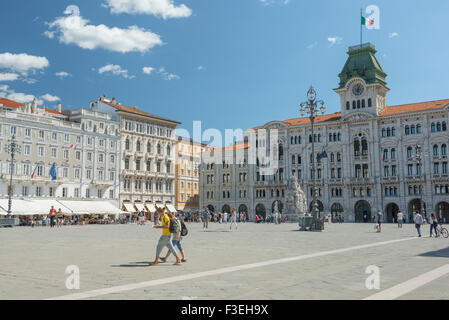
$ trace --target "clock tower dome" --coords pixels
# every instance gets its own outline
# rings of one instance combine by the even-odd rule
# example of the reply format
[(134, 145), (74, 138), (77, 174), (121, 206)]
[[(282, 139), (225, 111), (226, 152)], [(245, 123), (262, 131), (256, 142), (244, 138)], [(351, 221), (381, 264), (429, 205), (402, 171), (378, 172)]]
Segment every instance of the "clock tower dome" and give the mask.
[(348, 54), (348, 58), (342, 71), (339, 75), (340, 80), (339, 87), (335, 90), (340, 96), (342, 117), (345, 118), (355, 114), (366, 113), (376, 116), (386, 107), (386, 94), (389, 90), (386, 86), (386, 74), (382, 69), (375, 55), (376, 53), (375, 46), (369, 42), (365, 44), (349, 47)]

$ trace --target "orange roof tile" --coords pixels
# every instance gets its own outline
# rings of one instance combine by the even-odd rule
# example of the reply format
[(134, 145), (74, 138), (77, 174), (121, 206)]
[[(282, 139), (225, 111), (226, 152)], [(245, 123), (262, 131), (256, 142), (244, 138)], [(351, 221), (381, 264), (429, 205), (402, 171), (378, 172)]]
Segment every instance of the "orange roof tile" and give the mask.
[(207, 147), (205, 151), (210, 152), (218, 152), (235, 150), (248, 149), (249, 147), (249, 143), (247, 142), (244, 143), (242, 142), (238, 143), (236, 143), (236, 144), (221, 148), (217, 148)]
[(64, 114), (56, 110), (52, 109), (45, 108), (45, 111), (49, 113), (60, 115), (63, 115), (64, 117)]
[(384, 116), (404, 113), (424, 111), (436, 110), (444, 108), (445, 106), (449, 105), (449, 99), (444, 100), (440, 100), (425, 102), (418, 103), (408, 104), (393, 106), (386, 107), (380, 114), (380, 116)]
[(0, 104), (4, 106), (16, 108), (18, 108), (22, 106), (24, 106), (24, 104), (19, 103), (6, 98), (0, 98)]
[(120, 104), (114, 103), (107, 101), (104, 100), (100, 101), (120, 111), (131, 113), (144, 116), (175, 123), (180, 124), (182, 124), (180, 122), (173, 120), (172, 120), (158, 116), (145, 112), (136, 107), (125, 106)]

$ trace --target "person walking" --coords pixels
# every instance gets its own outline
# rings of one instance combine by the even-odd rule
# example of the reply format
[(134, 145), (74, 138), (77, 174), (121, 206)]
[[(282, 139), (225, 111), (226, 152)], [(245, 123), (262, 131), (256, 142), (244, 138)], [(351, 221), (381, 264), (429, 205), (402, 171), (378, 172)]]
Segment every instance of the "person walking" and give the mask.
[(53, 228), (55, 224), (56, 208), (55, 210), (54, 206), (51, 206), (51, 208), (49, 212), (50, 223), (50, 227)]
[(433, 229), (435, 232), (435, 237), (438, 237), (438, 233), (437, 229), (438, 225), (438, 221), (434, 213), (431, 214), (430, 229), (430, 237), (432, 237), (433, 233)]
[(418, 234), (419, 237), (421, 237), (421, 230), (420, 230), (422, 225), (424, 221), (423, 217), (422, 216), (419, 212), (416, 212), (414, 218), (415, 227), (416, 227)]
[(403, 220), (404, 216), (402, 212), (400, 210), (397, 214), (397, 216), (398, 228), (402, 228)]
[(206, 210), (204, 211), (203, 218), (203, 229), (207, 229), (208, 227), (209, 214), (209, 210), (206, 206)]
[[(181, 233), (181, 224), (184, 223), (184, 219), (180, 216), (176, 217), (171, 213), (168, 214), (171, 219), (175, 219), (176, 221), (179, 225), (179, 230), (175, 233), (172, 234), (172, 239), (173, 247), (177, 247), (180, 252), (182, 257), (181, 262), (187, 262), (186, 255), (185, 257), (185, 252), (181, 243), (182, 238)], [(165, 257), (160, 257), (161, 262), (166, 262), (167, 258), (169, 257), (171, 253), (169, 249)]]
[(161, 225), (153, 225), (153, 228), (162, 229), (162, 234), (158, 242), (156, 252), (156, 256), (152, 266), (158, 265), (159, 260), (159, 256), (162, 251), (164, 247), (167, 247), (170, 252), (176, 257), (176, 263), (173, 265), (180, 265), (181, 261), (173, 245), (171, 237), (170, 226), (172, 222), (170, 219), (169, 214), (165, 213), (163, 209), (158, 209), (158, 213), (161, 217)]
[(225, 212), (223, 214), (223, 220), (226, 225), (228, 221), (228, 214), (229, 213)]
[(238, 229), (237, 220), (237, 216), (236, 209), (234, 208), (231, 214), (231, 219), (230, 230), (232, 230), (232, 226), (235, 225), (235, 228)]
[(377, 210), (377, 215), (376, 213), (377, 221), (377, 226), (378, 224), (377, 232), (381, 233), (381, 226), (383, 217), (383, 213), (379, 210)]

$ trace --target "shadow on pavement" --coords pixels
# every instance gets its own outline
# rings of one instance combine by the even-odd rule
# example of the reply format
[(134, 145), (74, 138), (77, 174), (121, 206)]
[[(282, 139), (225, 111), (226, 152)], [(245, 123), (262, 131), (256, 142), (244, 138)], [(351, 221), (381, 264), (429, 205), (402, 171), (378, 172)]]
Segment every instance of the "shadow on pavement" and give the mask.
[(134, 267), (147, 267), (152, 265), (154, 263), (152, 262), (132, 262), (128, 264), (115, 265), (111, 265), (111, 267), (131, 268)]
[(449, 247), (446, 248), (434, 251), (430, 251), (419, 255), (419, 256), (426, 257), (434, 257), (449, 258)]

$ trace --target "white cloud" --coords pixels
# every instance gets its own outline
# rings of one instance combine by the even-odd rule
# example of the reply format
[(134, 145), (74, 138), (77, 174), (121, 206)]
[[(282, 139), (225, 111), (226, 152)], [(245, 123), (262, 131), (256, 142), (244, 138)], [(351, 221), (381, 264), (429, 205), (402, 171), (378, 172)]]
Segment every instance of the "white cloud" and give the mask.
[(389, 34), (389, 38), (392, 38), (400, 36), (399, 35), (399, 33), (395, 32)]
[(55, 32), (50, 31), (46, 31), (42, 34), (45, 36), (49, 38), (49, 39), (53, 39), (55, 34)]
[(143, 67), (142, 69), (143, 73), (148, 74), (146, 75), (150, 75), (154, 70), (154, 68), (152, 67)]
[(145, 52), (157, 45), (163, 45), (159, 35), (135, 26), (131, 26), (125, 29), (115, 27), (111, 28), (102, 24), (100, 25), (89, 25), (89, 21), (80, 16), (79, 7), (71, 5), (63, 12), (67, 16), (56, 18), (56, 20), (49, 24), (50, 29), (55, 29), (55, 36), (57, 35), (60, 42), (67, 44), (74, 44), (84, 49), (92, 50), (100, 48), (111, 51), (124, 53), (131, 52)]
[(340, 37), (336, 36), (334, 37), (328, 37), (328, 41), (330, 42), (330, 46), (332, 46), (342, 41), (343, 39)]
[(205, 69), (204, 66), (201, 65), (197, 67), (197, 70), (201, 71)]
[(173, 0), (106, 0), (105, 7), (110, 8), (111, 13), (119, 14), (123, 13), (132, 14), (144, 14), (158, 16), (162, 17), (163, 19), (172, 18), (183, 18), (191, 16), (192, 10), (183, 4), (176, 6)]
[(14, 73), (0, 73), (0, 82), (3, 81), (14, 81), (18, 80), (19, 76), (18, 74)]
[(37, 99), (34, 95), (24, 93), (20, 93), (16, 92), (12, 89), (11, 89), (6, 85), (2, 85), (4, 86), (0, 86), (0, 96), (4, 97), (11, 100), (16, 101), (20, 103), (30, 103), (36, 98), (36, 100), (38, 105), (42, 105), (43, 103), (42, 99)]
[(161, 75), (162, 79), (170, 81), (171, 80), (179, 80), (181, 77), (178, 75), (171, 73), (167, 72), (164, 67), (160, 67), (157, 73)]
[(290, 0), (259, 0), (259, 2), (260, 2), (264, 5), (270, 5), (275, 3), (279, 3), (286, 4), (290, 3)]
[(307, 46), (307, 49), (311, 49), (318, 45), (318, 42), (315, 42)]
[(49, 66), (49, 60), (45, 57), (34, 56), (23, 53), (21, 54), (15, 54), (6, 52), (6, 53), (0, 54), (0, 69), (6, 69), (18, 72), (26, 75), (28, 72), (43, 69)]
[(120, 65), (118, 65), (108, 64), (98, 69), (98, 73), (100, 74), (107, 73), (111, 73), (114, 75), (121, 76), (127, 79), (131, 79), (135, 77), (133, 76), (129, 76), (128, 71), (127, 69), (122, 69)]
[(62, 100), (59, 97), (48, 94), (44, 94), (46, 95), (41, 96), (41, 99), (51, 102), (54, 102)]
[(61, 78), (63, 78), (72, 76), (71, 74), (64, 71), (60, 72), (57, 72), (55, 75)]

